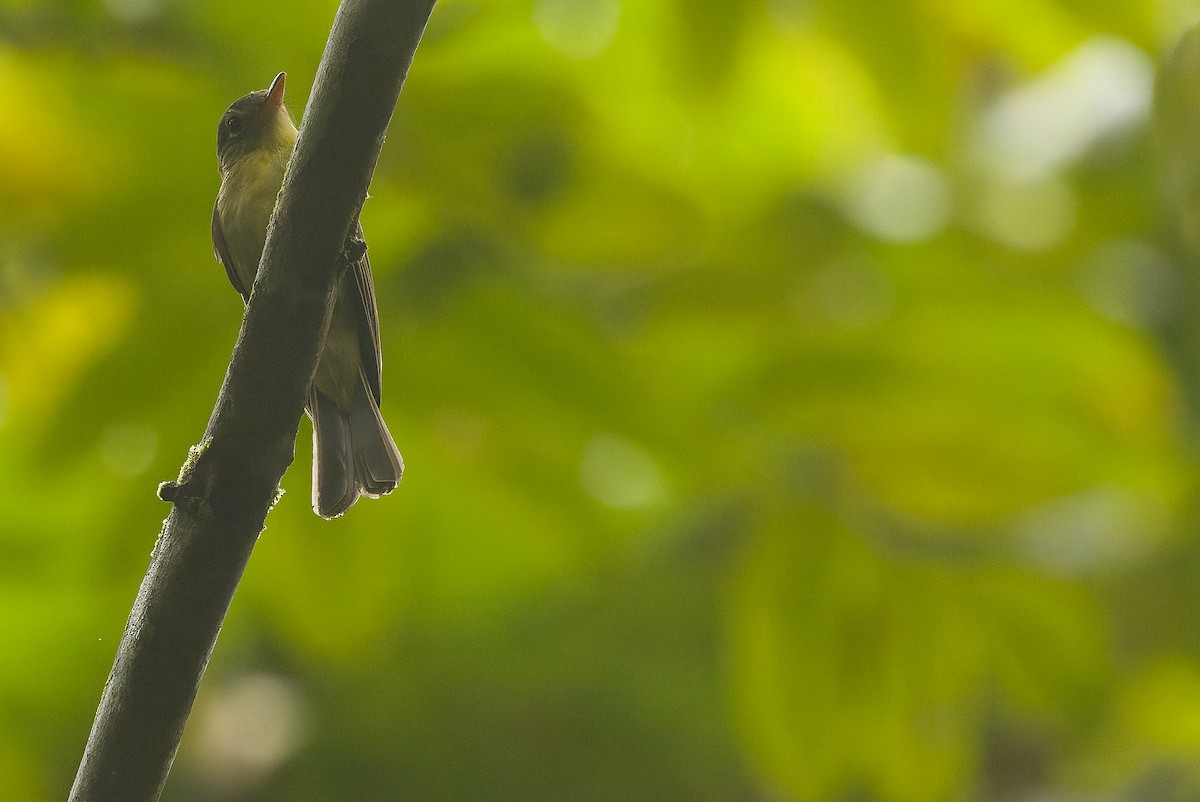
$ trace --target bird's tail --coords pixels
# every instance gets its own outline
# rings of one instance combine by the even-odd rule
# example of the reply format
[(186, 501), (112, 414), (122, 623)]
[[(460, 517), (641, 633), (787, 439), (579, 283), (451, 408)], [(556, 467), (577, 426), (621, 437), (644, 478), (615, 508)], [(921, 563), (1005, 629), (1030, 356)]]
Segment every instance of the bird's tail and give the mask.
[(314, 387), (310, 393), (308, 411), (313, 423), (314, 440), (312, 498), (314, 511), (323, 518), (333, 518), (344, 514), (357, 500), (360, 495), (376, 498), (395, 489), (403, 475), (403, 460), (382, 418), (378, 407), (364, 382), (360, 381), (354, 397), (352, 410), (343, 411), (328, 397)]

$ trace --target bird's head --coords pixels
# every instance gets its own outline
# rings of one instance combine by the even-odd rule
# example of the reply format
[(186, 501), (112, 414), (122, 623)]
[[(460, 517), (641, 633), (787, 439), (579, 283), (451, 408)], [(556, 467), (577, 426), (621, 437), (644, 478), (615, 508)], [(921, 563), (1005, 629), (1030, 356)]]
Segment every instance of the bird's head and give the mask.
[(217, 151), (222, 175), (235, 164), (251, 156), (271, 156), (281, 150), (290, 150), (295, 142), (297, 131), (284, 104), (285, 74), (281, 72), (275, 78), (268, 89), (251, 92), (231, 104), (220, 120), (217, 135)]

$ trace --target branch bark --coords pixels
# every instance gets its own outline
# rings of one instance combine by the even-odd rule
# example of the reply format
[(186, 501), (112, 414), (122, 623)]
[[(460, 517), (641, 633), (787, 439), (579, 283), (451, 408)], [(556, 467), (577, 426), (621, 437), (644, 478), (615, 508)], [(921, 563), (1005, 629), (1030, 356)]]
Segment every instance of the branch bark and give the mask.
[(303, 118), (295, 151), (279, 198), (258, 277), (219, 397), (200, 446), (194, 448), (177, 482), (164, 484), (159, 495), (175, 504), (161, 532), (123, 634), (70, 796), (76, 802), (137, 802), (159, 798), (217, 634), (286, 469), (292, 460), (300, 415), (328, 324), (336, 281), (347, 262), (342, 252), (363, 203), (387, 125), (435, 0), (345, 0), (339, 7)]

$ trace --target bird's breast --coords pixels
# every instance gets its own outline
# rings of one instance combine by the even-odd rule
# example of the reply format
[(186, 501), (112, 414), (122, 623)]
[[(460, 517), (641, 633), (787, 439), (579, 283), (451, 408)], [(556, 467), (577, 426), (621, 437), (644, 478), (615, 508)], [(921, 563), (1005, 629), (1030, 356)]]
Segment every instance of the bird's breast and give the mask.
[(223, 234), (237, 273), (246, 288), (252, 287), (265, 242), (267, 228), (282, 182), (288, 154), (257, 154), (247, 157), (232, 165), (223, 178), (217, 201), (217, 207)]

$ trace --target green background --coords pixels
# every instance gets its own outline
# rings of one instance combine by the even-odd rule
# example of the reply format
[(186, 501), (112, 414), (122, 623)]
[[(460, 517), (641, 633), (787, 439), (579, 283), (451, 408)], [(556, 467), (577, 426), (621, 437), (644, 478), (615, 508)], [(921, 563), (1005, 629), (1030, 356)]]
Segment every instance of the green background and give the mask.
[[(396, 111), (362, 218), (375, 273), (384, 348), (384, 414), (409, 466), (399, 491), (327, 523), (311, 514), (309, 424), (224, 628), (165, 793), (164, 800), (722, 800), (841, 802), (1200, 799), (1200, 291), (1200, 57), (1172, 62), (1155, 127), (1154, 73), (1200, 6), (1187, 0), (727, 0), (443, 0), (436, 8)], [(34, 802), (66, 797), (119, 636), (167, 507), (153, 496), (202, 434), (238, 329), (242, 306), (210, 252), (209, 217), (216, 190), (215, 124), (228, 103), (286, 69), (289, 105), (299, 117), (334, 13), (334, 3), (171, 0), (2, 1), (0, 5), (0, 797)]]

